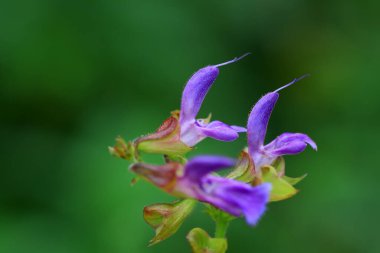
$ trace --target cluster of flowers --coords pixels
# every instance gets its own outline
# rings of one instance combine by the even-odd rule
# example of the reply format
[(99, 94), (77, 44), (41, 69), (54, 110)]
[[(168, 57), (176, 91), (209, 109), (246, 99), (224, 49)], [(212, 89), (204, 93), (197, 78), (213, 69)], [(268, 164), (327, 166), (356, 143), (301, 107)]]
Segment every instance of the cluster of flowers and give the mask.
[[(293, 196), (297, 191), (293, 186), (304, 177), (292, 178), (285, 176), (285, 165), (282, 156), (298, 154), (304, 150), (308, 144), (314, 149), (318, 149), (315, 142), (305, 134), (299, 133), (283, 133), (268, 144), (264, 143), (270, 116), (279, 97), (279, 91), (293, 84), (302, 78), (295, 79), (290, 83), (278, 89), (263, 96), (254, 106), (249, 116), (247, 127), (229, 125), (219, 121), (210, 121), (210, 116), (204, 120), (196, 118), (206, 94), (218, 76), (220, 67), (240, 60), (245, 55), (224, 63), (205, 67), (197, 71), (188, 81), (183, 92), (180, 111), (174, 111), (168, 119), (154, 133), (143, 136), (127, 143), (121, 137), (117, 138), (116, 146), (110, 147), (110, 152), (118, 157), (133, 161), (130, 170), (154, 185), (172, 195), (178, 197), (180, 201), (169, 204), (156, 204), (144, 208), (144, 218), (156, 231), (156, 236), (152, 239), (151, 244), (157, 243), (175, 233), (197, 201), (209, 204), (214, 212), (212, 217), (216, 218), (215, 212), (227, 213), (230, 217), (237, 217), (244, 216), (246, 221), (250, 225), (255, 225), (265, 211), (268, 202), (282, 200)], [(237, 160), (221, 156), (213, 156), (205, 155), (186, 160), (184, 155), (193, 149), (199, 142), (208, 137), (221, 141), (228, 142), (236, 140), (241, 132), (247, 132), (248, 147), (243, 150)], [(162, 165), (153, 165), (142, 162), (140, 156), (142, 152), (164, 155), (166, 162)], [(223, 177), (214, 172), (227, 168), (234, 168), (227, 176)], [(190, 234), (188, 238), (194, 249), (196, 245)], [(192, 231), (195, 237), (197, 231)]]

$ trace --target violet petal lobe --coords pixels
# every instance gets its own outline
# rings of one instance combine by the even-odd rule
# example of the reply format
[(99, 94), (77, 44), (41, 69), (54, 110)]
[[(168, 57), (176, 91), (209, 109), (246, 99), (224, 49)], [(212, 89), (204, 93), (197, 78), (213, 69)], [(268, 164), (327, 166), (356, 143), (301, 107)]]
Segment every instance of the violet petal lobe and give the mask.
[(198, 113), (200, 109), (202, 103), (208, 91), (215, 80), (218, 76), (219, 72), (218, 68), (214, 66), (207, 66), (197, 71), (189, 80), (186, 85), (182, 95), (181, 108), (180, 120), (180, 124), (182, 125), (189, 121), (193, 121)]
[(291, 155), (300, 153), (306, 148), (308, 143), (314, 150), (317, 150), (317, 146), (315, 142), (311, 138), (305, 134), (299, 133), (283, 133), (271, 142), (264, 147), (266, 153), (270, 154), (273, 156)]
[(271, 92), (262, 97), (255, 105), (252, 110), (249, 116), (247, 128), (247, 133), (248, 145), (249, 151), (251, 155), (254, 153), (259, 151), (262, 147), (264, 142), (269, 120), (272, 112), (277, 101), (279, 96), (279, 93)]
[(204, 178), (202, 186), (205, 194), (200, 194), (201, 198), (203, 197), (203, 201), (207, 202), (232, 215), (237, 216), (244, 215), (247, 223), (252, 226), (256, 224), (265, 211), (266, 205), (269, 200), (271, 188), (271, 184), (265, 183), (254, 187), (244, 183), (230, 179), (223, 178), (215, 176), (208, 176)]
[(192, 182), (198, 183), (201, 179), (203, 177), (211, 172), (216, 171), (230, 167), (233, 167), (235, 164), (235, 160), (226, 157), (220, 156), (208, 156), (204, 155), (202, 156), (198, 156), (188, 161), (185, 167), (183, 178)]
[(247, 129), (244, 127), (232, 125), (230, 127), (235, 130), (235, 131), (239, 133), (242, 132), (247, 132)]
[[(236, 140), (239, 136), (237, 130), (236, 130), (232, 127), (220, 121), (213, 121), (208, 124), (204, 126), (197, 124), (196, 125), (200, 131), (204, 136), (212, 138), (218, 140), (227, 142)], [(240, 128), (239, 131), (241, 131)]]

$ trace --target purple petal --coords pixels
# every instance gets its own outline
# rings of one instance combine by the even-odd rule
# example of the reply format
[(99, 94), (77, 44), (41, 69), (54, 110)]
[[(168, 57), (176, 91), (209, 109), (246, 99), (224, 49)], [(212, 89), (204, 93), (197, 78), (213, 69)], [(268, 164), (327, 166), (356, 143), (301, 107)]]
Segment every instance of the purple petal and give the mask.
[(306, 148), (308, 143), (314, 150), (317, 150), (317, 146), (315, 142), (309, 137), (305, 134), (297, 133), (283, 133), (270, 143), (264, 147), (266, 153), (268, 153), (274, 156), (290, 155), (297, 154), (301, 152)]
[(209, 156), (203, 155), (205, 156), (198, 156), (188, 161), (186, 165), (183, 178), (190, 181), (199, 183), (200, 179), (211, 172), (234, 166), (235, 164), (235, 160), (226, 157), (220, 156)]
[(239, 131), (236, 130), (232, 127), (222, 122), (218, 121), (214, 121), (204, 126), (197, 124), (198, 128), (203, 134), (205, 136), (218, 140), (227, 142), (236, 140), (239, 137), (238, 132), (241, 132), (241, 129), (238, 129)]
[(243, 127), (239, 126), (236, 126), (232, 125), (231, 128), (235, 130), (235, 131), (239, 133), (240, 132), (247, 132), (247, 129)]
[(251, 225), (255, 225), (258, 221), (265, 211), (266, 204), (269, 200), (270, 195), (271, 185), (267, 183), (254, 187), (244, 183), (230, 179), (222, 178), (214, 176), (209, 176), (204, 179), (203, 188), (204, 192), (201, 196), (201, 200), (209, 203), (224, 211), (236, 216), (244, 215), (248, 224)]
[(195, 146), (195, 145), (207, 137), (199, 130), (199, 128), (196, 122), (192, 122), (194, 123), (188, 123), (184, 125), (181, 125), (180, 140), (188, 146), (191, 147)]
[(236, 140), (239, 136), (238, 133), (247, 131), (245, 128), (237, 126), (230, 126), (222, 122), (218, 121), (214, 121), (208, 124), (206, 124), (200, 121), (195, 121), (194, 123), (186, 124), (186, 126), (181, 126), (181, 133), (180, 138), (182, 142), (191, 147), (195, 146), (198, 143), (207, 137), (222, 141), (226, 141), (227, 142)]
[(180, 122), (181, 125), (189, 121), (193, 121), (198, 113), (200, 109), (202, 103), (209, 89), (217, 77), (219, 73), (218, 67), (213, 66), (208, 66), (199, 70), (191, 77), (187, 83), (182, 95)]
[(247, 131), (247, 135), (249, 152), (253, 157), (253, 154), (258, 152), (263, 145), (265, 137), (270, 116), (280, 94), (272, 92), (265, 95), (256, 103), (251, 112), (248, 120)]

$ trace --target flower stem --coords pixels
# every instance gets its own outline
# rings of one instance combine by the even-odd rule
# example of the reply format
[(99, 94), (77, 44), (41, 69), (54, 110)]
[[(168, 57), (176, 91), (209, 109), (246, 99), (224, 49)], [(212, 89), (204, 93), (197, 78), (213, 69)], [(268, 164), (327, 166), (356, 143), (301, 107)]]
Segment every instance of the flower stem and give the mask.
[(220, 218), (222, 219), (215, 220), (216, 225), (215, 234), (215, 238), (225, 238), (226, 236), (227, 229), (229, 224), (229, 220)]

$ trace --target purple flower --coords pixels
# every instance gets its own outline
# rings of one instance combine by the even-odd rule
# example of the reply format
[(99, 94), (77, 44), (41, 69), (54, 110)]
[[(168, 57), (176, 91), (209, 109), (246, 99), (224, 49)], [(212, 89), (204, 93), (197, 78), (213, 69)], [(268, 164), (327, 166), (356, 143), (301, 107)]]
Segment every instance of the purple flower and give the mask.
[(207, 137), (222, 141), (232, 141), (238, 138), (238, 133), (247, 131), (245, 128), (237, 126), (231, 126), (219, 121), (213, 121), (209, 123), (207, 119), (195, 119), (200, 109), (202, 103), (208, 91), (217, 77), (219, 73), (218, 67), (226, 65), (237, 61), (246, 56), (247, 54), (244, 55), (227, 62), (216, 65), (204, 67), (196, 72), (188, 81), (182, 95), (182, 98), (180, 114), (180, 121), (181, 131), (180, 135), (181, 141), (191, 147), (195, 145), (202, 140)]
[(266, 183), (254, 187), (245, 183), (213, 175), (210, 173), (223, 169), (234, 166), (235, 161), (225, 157), (217, 156), (198, 156), (188, 161), (185, 166), (175, 162), (173, 162), (160, 166), (156, 166), (140, 163), (132, 165), (131, 170), (138, 174), (150, 182), (163, 189), (169, 193), (176, 196), (198, 199), (200, 201), (208, 203), (234, 216), (239, 216), (244, 215), (248, 224), (255, 225), (258, 221), (265, 211), (266, 204), (269, 200), (271, 185)]
[(256, 103), (251, 112), (248, 121), (247, 131), (248, 145), (248, 151), (254, 162), (256, 171), (260, 173), (260, 168), (265, 165), (271, 165), (276, 158), (285, 155), (292, 155), (300, 153), (306, 148), (308, 143), (314, 150), (317, 150), (317, 145), (312, 139), (305, 134), (299, 133), (283, 133), (267, 145), (264, 144), (264, 142), (270, 116), (279, 97), (279, 91), (291, 85), (305, 77), (305, 76), (295, 79), (290, 83), (276, 90), (265, 95)]

